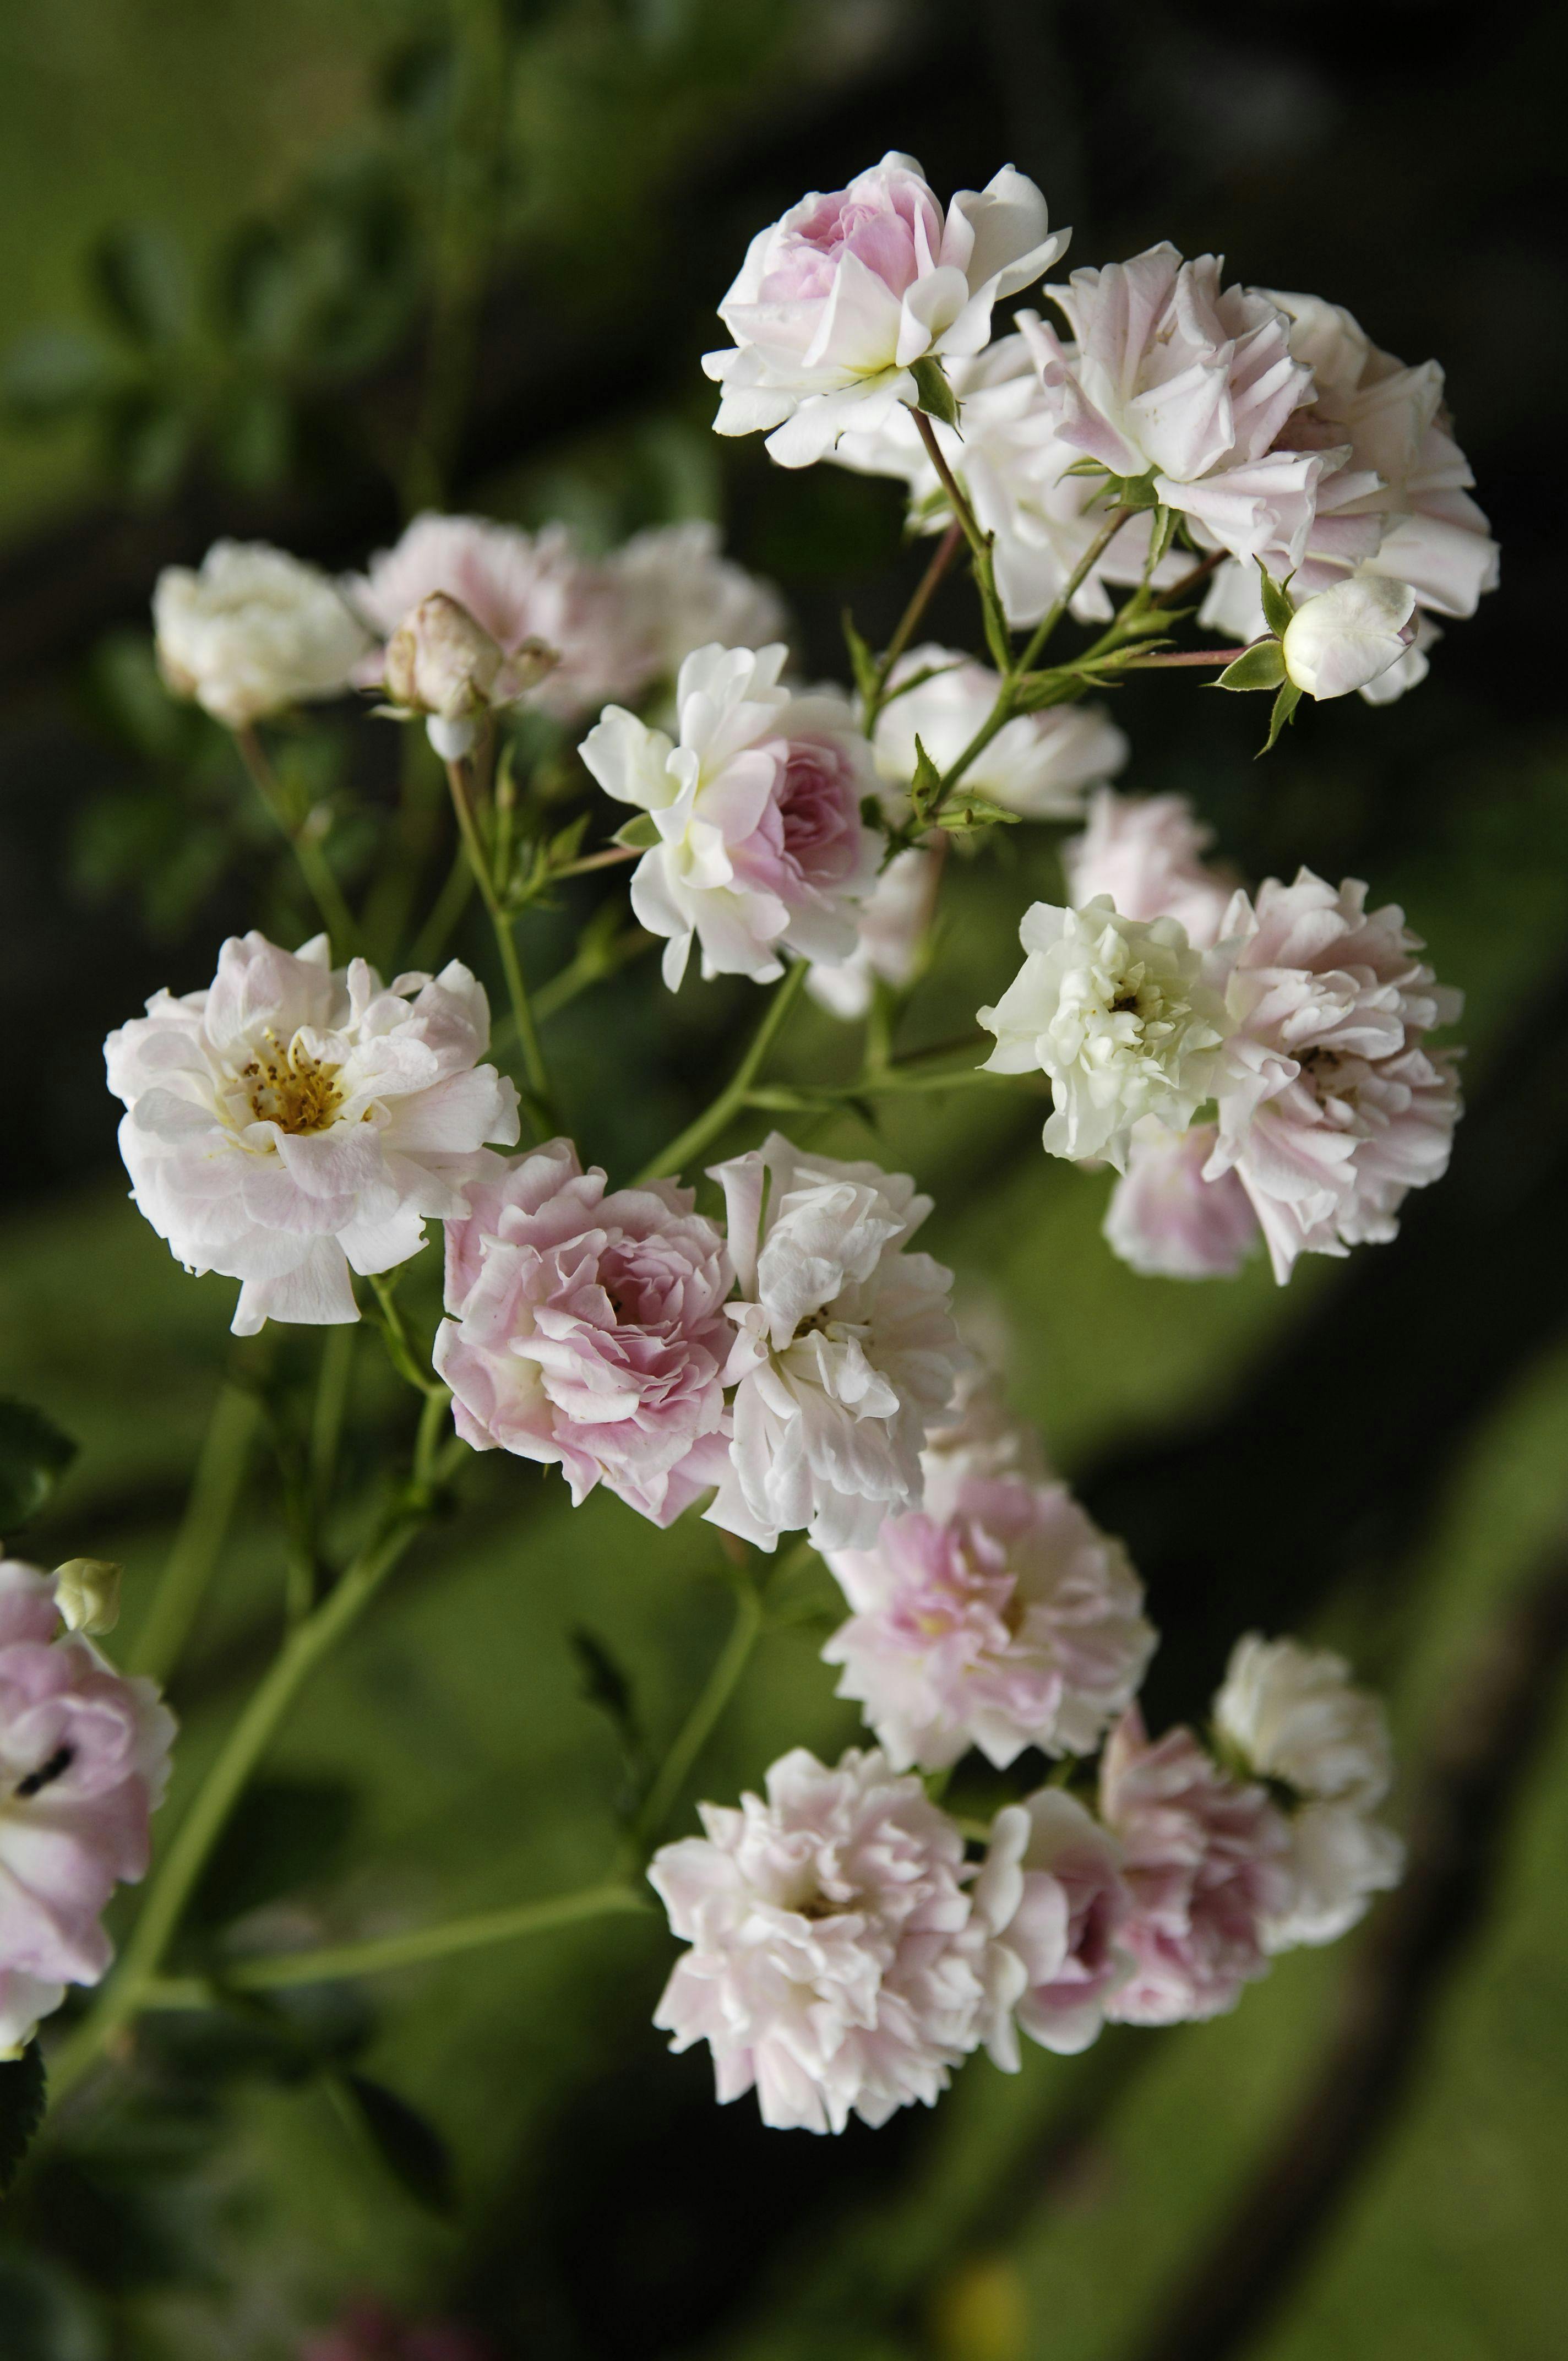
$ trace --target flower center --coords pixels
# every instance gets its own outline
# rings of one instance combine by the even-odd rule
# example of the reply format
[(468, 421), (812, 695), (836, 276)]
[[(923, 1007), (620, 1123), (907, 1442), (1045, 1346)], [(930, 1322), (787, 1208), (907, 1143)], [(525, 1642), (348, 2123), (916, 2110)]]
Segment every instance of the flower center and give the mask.
[(316, 1134), (331, 1126), (343, 1101), (335, 1081), (339, 1068), (321, 1062), (303, 1050), (296, 1040), (283, 1050), (269, 1033), (269, 1053), (255, 1059), (242, 1070), (241, 1078), (255, 1120), (275, 1122), (282, 1131), (294, 1135)]

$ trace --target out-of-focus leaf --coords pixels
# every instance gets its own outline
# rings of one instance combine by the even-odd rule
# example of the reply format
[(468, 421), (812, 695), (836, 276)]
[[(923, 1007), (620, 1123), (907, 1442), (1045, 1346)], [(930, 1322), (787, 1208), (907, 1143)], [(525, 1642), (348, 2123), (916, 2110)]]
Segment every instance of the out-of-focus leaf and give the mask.
[(389, 2173), (418, 2205), (443, 2217), (451, 2216), (456, 2206), (451, 2157), (444, 2139), (428, 2120), (399, 2095), (374, 2080), (352, 2071), (328, 2078), (334, 2102), (360, 2128)]
[(8, 2250), (0, 2254), (0, 2352), (7, 2361), (107, 2361), (109, 2347), (105, 2329), (88, 2296), (66, 2275), (35, 2255)]
[(355, 1816), (355, 1795), (346, 1784), (331, 1780), (272, 1779), (253, 1784), (236, 1808), (195, 1893), (190, 1915), (195, 1923), (210, 1927), (222, 1926), (278, 1897), (299, 1890), (331, 1869), (347, 1844)]
[(25, 423), (46, 423), (102, 400), (123, 374), (114, 354), (103, 341), (70, 328), (46, 328), (21, 337), (10, 346), (0, 363), (0, 398), (11, 418)]
[(151, 504), (170, 494), (190, 456), (193, 438), (193, 421), (187, 412), (167, 397), (140, 390), (115, 402), (107, 422), (109, 461), (132, 499)]
[(28, 1522), (45, 1503), (59, 1478), (74, 1457), (77, 1446), (40, 1410), (13, 1400), (0, 1399), (0, 1534), (11, 1534)]
[(98, 293), (114, 322), (135, 342), (148, 348), (172, 348), (190, 335), (194, 313), (194, 289), (189, 259), (177, 241), (159, 226), (132, 224), (112, 229), (100, 242), (92, 261)]
[(856, 628), (850, 610), (846, 607), (841, 615), (841, 628), (856, 686), (862, 699), (869, 700), (874, 696), (877, 683), (877, 665), (871, 648)]
[(28, 2043), (20, 2059), (0, 2065), (0, 2196), (9, 2191), (42, 2121), (47, 2104), (46, 2073), (41, 2052), (36, 2039)]
[(217, 458), (231, 479), (246, 489), (263, 490), (277, 485), (287, 476), (292, 451), (292, 423), (290, 403), (279, 389), (265, 382), (253, 380), (236, 386), (222, 407), (212, 429)]

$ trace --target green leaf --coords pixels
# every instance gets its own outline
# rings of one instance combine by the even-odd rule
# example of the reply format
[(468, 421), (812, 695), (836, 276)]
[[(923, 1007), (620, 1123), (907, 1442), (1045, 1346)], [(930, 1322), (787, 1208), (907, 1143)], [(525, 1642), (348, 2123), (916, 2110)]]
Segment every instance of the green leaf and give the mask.
[(1303, 693), (1296, 685), (1287, 680), (1281, 685), (1272, 710), (1269, 731), (1264, 746), (1259, 751), (1259, 756), (1272, 750), (1284, 726), (1292, 720), (1295, 709)]
[(25, 2254), (13, 2247), (0, 2255), (0, 2350), (8, 2361), (108, 2361), (108, 2337), (92, 2298), (71, 2274), (39, 2254)]
[(196, 1890), (189, 1914), (195, 1924), (209, 1928), (218, 1927), (280, 1896), (297, 1891), (331, 1870), (345, 1849), (355, 1818), (355, 1795), (349, 1784), (331, 1779), (277, 1779), (253, 1783), (236, 1807)]
[(660, 842), (660, 834), (652, 814), (641, 812), (615, 832), (611, 841), (618, 846), (640, 851), (652, 849)]
[(42, 2122), (47, 2105), (46, 2070), (37, 2039), (30, 2041), (19, 2059), (0, 2065), (0, 2196), (8, 2192), (15, 2182), (23, 2161)]
[(26, 425), (47, 423), (100, 401), (121, 381), (121, 366), (105, 342), (71, 329), (43, 329), (16, 340), (0, 361), (0, 396), (10, 417)]
[(876, 693), (878, 683), (878, 666), (870, 647), (856, 629), (850, 609), (846, 607), (841, 613), (841, 627), (856, 686), (861, 699), (869, 704)]
[(0, 1398), (0, 1534), (12, 1535), (36, 1515), (51, 1493), (58, 1479), (74, 1457), (78, 1446), (37, 1409), (14, 1400)]
[(1269, 629), (1277, 636), (1282, 636), (1293, 617), (1296, 606), (1288, 594), (1288, 583), (1293, 577), (1293, 573), (1282, 582), (1276, 582), (1259, 559), (1258, 567), (1261, 577), (1261, 596), (1264, 613)]
[(194, 310), (194, 290), (188, 258), (180, 245), (164, 230), (146, 225), (127, 225), (109, 231), (100, 242), (93, 258), (93, 273), (100, 298), (119, 329), (145, 348), (170, 347), (183, 341), (191, 330)]
[(927, 752), (917, 734), (915, 741), (916, 766), (910, 787), (911, 804), (916, 821), (924, 823), (928, 815), (934, 801), (940, 792), (941, 774)]
[(1283, 654), (1277, 639), (1259, 642), (1249, 647), (1223, 671), (1214, 686), (1233, 691), (1271, 690), (1278, 686), (1286, 676)]
[(1062, 472), (1064, 476), (1070, 478), (1080, 478), (1094, 477), (1109, 478), (1109, 472), (1103, 462), (1086, 456), (1069, 464)]
[(942, 423), (956, 427), (959, 421), (959, 405), (940, 362), (935, 356), (928, 355), (913, 364), (912, 372), (919, 398), (919, 408)]
[(328, 2086), (342, 2113), (362, 2132), (391, 2176), (416, 2203), (437, 2215), (449, 2218), (455, 2211), (456, 2200), (451, 2158), (444, 2140), (424, 2116), (387, 2086), (354, 2071), (328, 2076)]

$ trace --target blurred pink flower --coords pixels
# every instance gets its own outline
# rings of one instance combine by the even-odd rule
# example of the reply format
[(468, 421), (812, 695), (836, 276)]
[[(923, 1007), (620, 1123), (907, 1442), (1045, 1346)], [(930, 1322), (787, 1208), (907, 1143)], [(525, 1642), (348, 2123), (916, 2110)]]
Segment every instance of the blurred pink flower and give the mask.
[(1105, 2014), (1117, 2021), (1157, 2026), (1212, 2016), (1233, 2007), (1244, 1983), (1266, 1972), (1264, 1927), (1287, 1912), (1293, 1899), (1289, 1828), (1261, 1785), (1239, 1784), (1220, 1769), (1186, 1728), (1177, 1727), (1151, 1744), (1135, 1706), (1113, 1731), (1101, 1763), (1101, 1805), (1103, 1819), (1124, 1849), (1123, 1872), (1134, 1905), (1117, 1938), (1136, 1961), (1133, 1976), (1110, 1998)]
[(1427, 1050), (1426, 1035), (1460, 1014), (1462, 995), (1437, 983), (1397, 905), (1367, 913), (1364, 884), (1348, 879), (1337, 890), (1304, 869), (1290, 886), (1266, 880), (1252, 902), (1238, 895), (1226, 931), (1238, 939), (1225, 991), (1232, 1025), (1218, 1078), (1219, 1139), (1204, 1172), (1212, 1180), (1234, 1169), (1257, 1213), (1281, 1283), (1301, 1251), (1343, 1256), (1353, 1244), (1391, 1240), (1405, 1193), (1439, 1179), (1446, 1169), (1460, 1104), (1453, 1052)]
[(353, 2303), (333, 2329), (307, 2338), (301, 2349), (300, 2361), (497, 2361), (492, 2347), (467, 2329), (448, 2322), (407, 2323), (376, 2301)]
[(606, 1176), (598, 1167), (584, 1174), (572, 1144), (561, 1138), (511, 1161), (499, 1178), (470, 1186), (468, 1216), (447, 1224), (446, 1311), (434, 1347), (434, 1367), (453, 1390), (456, 1429), (477, 1450), (498, 1447), (563, 1468), (576, 1504), (600, 1481), (651, 1521), (663, 1527), (729, 1469), (721, 1376), (734, 1334), (720, 1308), (732, 1277), (722, 1235), (713, 1223), (693, 1212), (694, 1194), (666, 1180), (606, 1193)]
[(1236, 882), (1203, 859), (1214, 832), (1198, 819), (1188, 798), (1175, 794), (1148, 797), (1129, 796), (1103, 785), (1093, 795), (1083, 831), (1063, 841), (1061, 855), (1070, 902), (1079, 908), (1100, 895), (1109, 895), (1120, 914), (1144, 922), (1166, 917), (1180, 921), (1194, 950), (1210, 950), (1220, 939)]
[(38, 2017), (59, 2007), (66, 1983), (94, 1984), (114, 1956), (99, 1918), (117, 1882), (140, 1880), (148, 1863), (148, 1817), (165, 1791), (174, 1724), (151, 1681), (121, 1676), (85, 1638), (66, 1632), (51, 1578), (16, 1560), (0, 1561), (0, 2054), (15, 2054), (30, 2037)]
[(870, 1550), (828, 1551), (826, 1559), (855, 1612), (822, 1650), (824, 1661), (844, 1667), (837, 1694), (856, 1700), (896, 1769), (948, 1767), (974, 1744), (1000, 1769), (1032, 1744), (1053, 1753), (1091, 1752), (1108, 1723), (1135, 1696), (1156, 1640), (1141, 1613), (1142, 1589), (1120, 1545), (1099, 1532), (1062, 1485), (970, 1478), (944, 1522), (920, 1510), (887, 1519)]
[(1102, 1226), (1105, 1238), (1118, 1257), (1140, 1274), (1177, 1279), (1225, 1278), (1237, 1274), (1259, 1237), (1259, 1223), (1241, 1181), (1234, 1170), (1204, 1177), (1218, 1137), (1216, 1126), (1205, 1123), (1177, 1133), (1147, 1119), (1131, 1134), (1125, 1170), (1113, 1189)]
[(931, 2105), (978, 2037), (987, 1929), (964, 1892), (963, 1839), (955, 1824), (929, 1802), (917, 1777), (894, 1777), (882, 1752), (850, 1750), (831, 1770), (798, 1748), (768, 1771), (766, 1801), (748, 1793), (738, 1809), (700, 1806), (706, 1835), (662, 1847), (648, 1872), (677, 1936), (693, 1946), (675, 1966), (653, 2019), (678, 2052), (706, 2038), (713, 2054), (718, 2100), (726, 2103), (755, 2087), (765, 2125), (840, 2132), (852, 2113), (874, 2126), (914, 2101)]
[(1047, 1787), (997, 1814), (987, 1857), (974, 1885), (975, 1906), (994, 1932), (992, 1952), (1011, 1955), (1013, 1965), (992, 1966), (989, 1980), (995, 2002), (985, 2041), (995, 2062), (1011, 2072), (1020, 2066), (1015, 2026), (1058, 2054), (1076, 2054), (1091, 2045), (1102, 2027), (1108, 2003), (1135, 1970), (1133, 1957), (1118, 1938), (1133, 1908), (1117, 1841), (1082, 1805), (1058, 1789)]

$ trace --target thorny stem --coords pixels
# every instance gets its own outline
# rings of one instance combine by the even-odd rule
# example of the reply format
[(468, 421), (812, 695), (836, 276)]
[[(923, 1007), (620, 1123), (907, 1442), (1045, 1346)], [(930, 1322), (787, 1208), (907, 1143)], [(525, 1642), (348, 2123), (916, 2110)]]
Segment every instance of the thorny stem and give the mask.
[(302, 874), (341, 957), (352, 957), (359, 950), (359, 930), (309, 815), (298, 828), (287, 818), (280, 790), (254, 725), (245, 724), (233, 732), (243, 763), (263, 803), (293, 851)]
[(797, 960), (773, 990), (766, 1011), (751, 1043), (732, 1078), (706, 1110), (640, 1171), (633, 1185), (670, 1175), (678, 1175), (688, 1162), (718, 1137), (735, 1115), (741, 1111), (764, 1060), (779, 1033), (805, 980), (806, 962)]
[(550, 1081), (517, 950), (512, 923), (499, 897), (487, 852), (480, 838), (469, 795), (467, 763), (466, 758), (446, 763), (446, 770), (454, 807), (472, 873), (489, 915), (516, 1026), (528, 1084), (531, 1115), (542, 1137), (555, 1125)]
[(433, 1511), (430, 1492), (416, 1485), (404, 1493), (321, 1605), (293, 1629), (234, 1726), (188, 1810), (150, 1885), (117, 1968), (89, 2015), (51, 2059), (49, 2078), (56, 2098), (65, 2096), (139, 2010), (147, 1985), (155, 1976), (192, 1892), (250, 1776), (306, 1679), (363, 1612)]
[(746, 1576), (738, 1590), (735, 1617), (729, 1638), (707, 1679), (667, 1752), (634, 1824), (632, 1833), (641, 1850), (650, 1849), (668, 1817), (695, 1763), (737, 1686), (764, 1627), (762, 1598), (755, 1583)]
[(148, 1610), (126, 1658), (126, 1671), (165, 1683), (179, 1659), (214, 1571), (237, 1501), (261, 1409), (254, 1393), (225, 1382), (218, 1394), (198, 1462), (186, 1510)]
[(500, 1908), (389, 1936), (236, 1960), (225, 1966), (220, 1975), (153, 1978), (143, 1984), (142, 2009), (174, 2010), (218, 2006), (227, 1992), (258, 1993), (389, 1971), (607, 1915), (647, 1912), (652, 1905), (632, 1886), (612, 1882), (541, 1902)]

